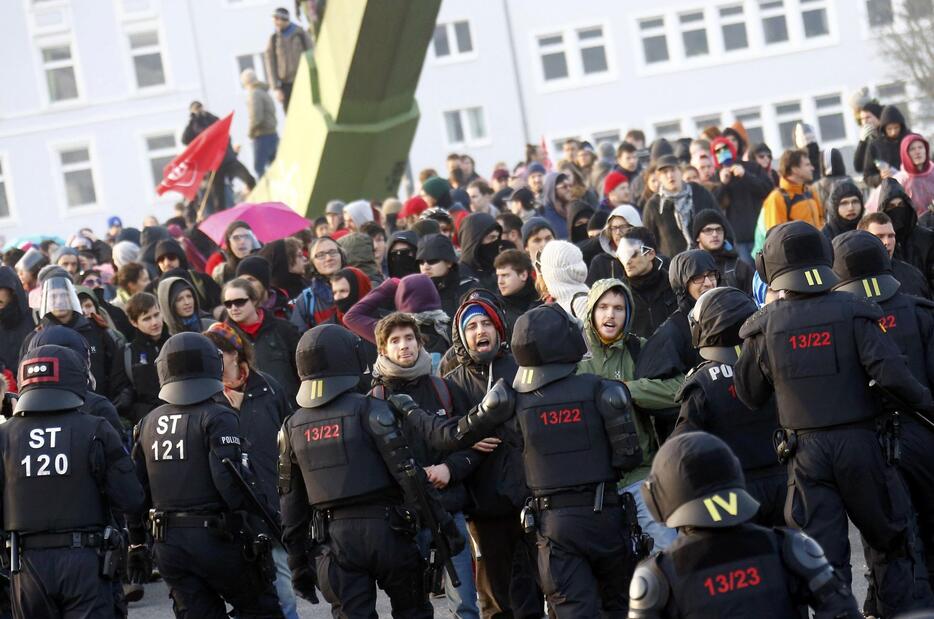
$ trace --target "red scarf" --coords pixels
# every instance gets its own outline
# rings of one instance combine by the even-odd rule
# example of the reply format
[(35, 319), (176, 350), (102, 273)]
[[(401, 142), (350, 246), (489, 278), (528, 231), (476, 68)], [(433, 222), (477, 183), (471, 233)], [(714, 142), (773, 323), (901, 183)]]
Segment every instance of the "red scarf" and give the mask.
[(257, 321), (249, 325), (238, 323), (238, 327), (249, 336), (251, 340), (255, 340), (257, 334), (263, 324), (264, 316), (264, 312), (261, 308), (257, 310), (258, 319)]

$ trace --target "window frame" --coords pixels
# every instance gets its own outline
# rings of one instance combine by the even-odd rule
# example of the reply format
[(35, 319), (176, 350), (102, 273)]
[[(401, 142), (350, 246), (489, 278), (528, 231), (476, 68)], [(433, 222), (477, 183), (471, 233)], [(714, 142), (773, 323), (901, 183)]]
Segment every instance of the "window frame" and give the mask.
[[(739, 3), (720, 5), (716, 7), (717, 23), (719, 27), (719, 31), (721, 48), (720, 51), (725, 54), (733, 54), (739, 52), (749, 51), (752, 46), (746, 12), (744, 3)], [(732, 49), (727, 49), (727, 41), (724, 30), (725, 27), (737, 25), (742, 24), (746, 42), (745, 46)], [(739, 12), (731, 15), (723, 15), (723, 11), (739, 8)]]
[[(158, 157), (168, 157), (169, 155), (173, 160), (184, 148), (181, 142), (179, 133), (176, 129), (168, 128), (163, 130), (155, 129), (148, 130), (140, 134), (142, 148), (144, 168), (147, 174), (151, 177), (153, 172), (152, 161)], [(171, 135), (174, 141), (171, 156), (168, 148), (157, 149), (154, 151), (149, 148), (148, 140), (155, 138), (168, 137), (166, 136)], [(153, 188), (157, 187), (162, 179), (161, 172), (159, 178), (152, 178)]]
[[(648, 16), (637, 17), (634, 22), (635, 32), (636, 34), (634, 38), (639, 42), (639, 50), (638, 57), (640, 60), (640, 66), (648, 68), (654, 68), (666, 65), (672, 62), (673, 59), (670, 33), (668, 31), (668, 25), (670, 22), (666, 13), (660, 14), (654, 13)], [(657, 38), (660, 37), (664, 40), (665, 46), (666, 58), (664, 59), (649, 61), (646, 53), (645, 42), (646, 38)], [(643, 27), (644, 23), (651, 22), (661, 20), (660, 24), (647, 27)]]
[[(89, 137), (49, 144), (53, 164), (51, 168), (56, 172), (57, 179), (55, 183), (59, 198), (59, 212), (62, 217), (98, 212), (102, 210), (106, 201), (101, 190), (102, 186), (100, 182), (101, 176), (98, 169), (98, 159), (93, 138)], [(90, 171), (95, 197), (94, 203), (71, 206), (68, 202), (68, 194), (65, 173), (85, 168), (72, 168), (75, 164), (63, 164), (60, 157), (64, 151), (83, 149), (88, 151), (88, 160), (86, 168)]]
[[(827, 0), (798, 0), (798, 13), (800, 20), (801, 35), (803, 41), (810, 41), (831, 36), (832, 29), (831, 24), (830, 2)], [(827, 32), (809, 37), (806, 32), (806, 27), (803, 15), (807, 12), (813, 12), (818, 10), (823, 11)]]
[[(168, 53), (165, 43), (165, 37), (160, 23), (148, 20), (126, 25), (123, 30), (125, 46), (127, 67), (131, 92), (139, 95), (156, 93), (170, 89), (172, 84), (171, 73), (168, 58)], [(154, 32), (158, 39), (158, 44), (153, 46), (147, 46), (145, 50), (152, 48), (158, 49), (160, 60), (162, 65), (163, 83), (146, 86), (140, 86), (136, 71), (134, 50), (138, 55), (138, 50), (133, 49), (130, 39), (132, 35), (142, 34)], [(151, 54), (153, 51), (144, 51), (143, 54)]]
[[(259, 80), (268, 84), (272, 87), (273, 85), (267, 78), (267, 67), (265, 63), (265, 54), (262, 50), (258, 52), (248, 52), (235, 54), (233, 58), (235, 70), (235, 83), (237, 88), (241, 88), (240, 75), (244, 69), (240, 67), (240, 59), (248, 57), (252, 59), (253, 69), (256, 73)], [(257, 61), (259, 61), (259, 67), (261, 67), (261, 74), (257, 69)]]
[(10, 170), (10, 160), (7, 152), (0, 152), (0, 186), (2, 186), (2, 193), (6, 201), (8, 210), (8, 214), (4, 216), (0, 213), (0, 226), (12, 225), (17, 223), (15, 200), (15, 192), (13, 188), (13, 182)]
[[(847, 119), (849, 110), (846, 104), (844, 96), (841, 90), (835, 91), (828, 91), (822, 94), (815, 95), (810, 97), (810, 101), (814, 108), (814, 126), (818, 134), (818, 140), (820, 144), (837, 145), (844, 145), (849, 143), (850, 129)], [(842, 137), (832, 138), (825, 136), (820, 124), (821, 117), (830, 117), (832, 115), (839, 115), (842, 121), (843, 133)], [(819, 100), (831, 98), (835, 96), (838, 100), (835, 104), (822, 107), (817, 104)]]
[[(710, 57), (712, 53), (711, 44), (705, 6), (697, 9), (682, 11), (677, 14), (677, 25), (681, 50), (684, 61), (690, 62), (700, 58)], [(702, 32), (706, 51), (703, 53), (689, 55), (685, 38), (687, 34), (695, 33)], [(685, 18), (692, 18), (699, 15), (700, 19), (695, 19), (685, 22)]]
[[(552, 92), (611, 82), (617, 80), (617, 70), (614, 44), (609, 22), (605, 20), (589, 20), (564, 24), (558, 28), (541, 29), (529, 33), (529, 42), (531, 53), (531, 59), (535, 66), (534, 75), (539, 92)], [(556, 53), (559, 49), (563, 52), (567, 69), (567, 77), (546, 80), (542, 60), (543, 54)], [(607, 70), (588, 74), (584, 72), (583, 49), (598, 47), (593, 41), (598, 41), (603, 50)], [(540, 42), (543, 38), (562, 36), (561, 44), (543, 48)], [(598, 38), (588, 39), (579, 39), (580, 32), (599, 29), (602, 35)]]
[[(478, 56), (477, 43), (477, 39), (469, 17), (464, 16), (462, 17), (453, 17), (446, 20), (437, 22), (432, 32), (432, 36), (429, 44), (430, 52), (428, 55), (432, 63), (437, 65), (452, 64), (466, 61), (475, 60)], [(462, 22), (467, 23), (470, 34), (471, 50), (466, 52), (461, 52), (457, 40), (455, 25)], [(440, 57), (436, 54), (434, 42), (434, 33), (436, 29), (441, 27), (445, 29), (449, 47), (449, 54)]]
[[(489, 118), (483, 105), (478, 104), (457, 108), (447, 108), (441, 110), (441, 129), (444, 140), (445, 147), (450, 149), (465, 148), (476, 148), (490, 145), (491, 143)], [(449, 140), (447, 121), (447, 114), (458, 113), (462, 129), (464, 136), (464, 140), (460, 142), (453, 142)], [(483, 125), (485, 131), (485, 135), (479, 138), (471, 135), (471, 125), (468, 112), (474, 109), (479, 109)]]
[[(69, 36), (64, 37), (58, 36), (56, 37), (35, 37), (34, 42), (37, 60), (38, 82), (42, 85), (39, 89), (44, 107), (49, 108), (60, 108), (85, 104), (85, 96), (81, 76), (79, 59), (76, 53), (76, 46), (73, 38)], [(48, 81), (47, 70), (61, 68), (69, 65), (53, 66), (48, 66), (49, 64), (56, 65), (59, 61), (47, 64), (42, 53), (45, 49), (68, 46), (70, 53), (70, 64), (76, 85), (77, 97), (59, 100), (53, 100), (51, 94)]]

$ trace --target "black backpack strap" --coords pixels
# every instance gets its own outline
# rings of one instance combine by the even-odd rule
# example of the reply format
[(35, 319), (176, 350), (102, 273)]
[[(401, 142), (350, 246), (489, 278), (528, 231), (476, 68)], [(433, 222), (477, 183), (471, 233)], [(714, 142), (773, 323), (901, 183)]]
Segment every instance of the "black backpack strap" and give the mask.
[(430, 377), (432, 386), (435, 393), (436, 397), (448, 415), (449, 416), (453, 416), (454, 412), (452, 395), (449, 386), (443, 378), (432, 375)]
[(129, 382), (132, 387), (135, 387), (133, 374), (132, 369), (132, 357), (131, 344), (127, 343), (124, 347), (123, 351), (124, 353), (124, 357), (123, 361), (126, 375)]
[(383, 384), (377, 384), (370, 389), (369, 395), (377, 399), (383, 400), (387, 400), (387, 390)]
[(626, 347), (634, 363), (638, 361), (639, 356), (641, 352), (641, 342), (638, 336), (631, 334), (626, 338), (625, 343)]

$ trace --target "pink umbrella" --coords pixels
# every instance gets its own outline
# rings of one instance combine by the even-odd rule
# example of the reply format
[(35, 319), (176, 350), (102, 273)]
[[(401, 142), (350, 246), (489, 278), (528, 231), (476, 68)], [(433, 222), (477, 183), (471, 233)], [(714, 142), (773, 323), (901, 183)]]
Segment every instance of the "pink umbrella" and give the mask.
[(199, 224), (200, 230), (217, 243), (222, 244), (224, 240), (223, 236), (228, 226), (235, 221), (243, 221), (249, 224), (258, 240), (265, 243), (284, 238), (300, 230), (310, 227), (310, 222), (285, 204), (280, 202), (254, 203), (243, 203), (210, 216)]

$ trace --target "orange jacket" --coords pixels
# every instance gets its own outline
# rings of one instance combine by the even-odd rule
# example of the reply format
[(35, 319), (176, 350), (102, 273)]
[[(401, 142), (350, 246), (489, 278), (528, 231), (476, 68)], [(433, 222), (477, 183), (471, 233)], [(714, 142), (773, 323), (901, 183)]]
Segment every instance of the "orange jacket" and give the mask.
[(762, 205), (763, 213), (763, 220), (766, 230), (781, 223), (794, 220), (806, 221), (820, 230), (825, 224), (824, 211), (817, 194), (804, 185), (792, 183), (782, 176), (779, 182), (779, 187), (775, 189), (767, 196)]

